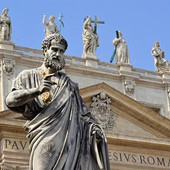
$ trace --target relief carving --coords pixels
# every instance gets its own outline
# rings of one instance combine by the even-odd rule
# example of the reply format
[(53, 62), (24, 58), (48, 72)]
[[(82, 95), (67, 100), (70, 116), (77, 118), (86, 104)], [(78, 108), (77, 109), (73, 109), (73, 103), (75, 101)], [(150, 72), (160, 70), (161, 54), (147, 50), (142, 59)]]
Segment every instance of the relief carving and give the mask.
[(15, 64), (15, 60), (6, 58), (4, 58), (3, 61), (3, 71), (9, 76), (13, 74), (14, 70), (13, 67), (14, 69)]
[(125, 93), (130, 96), (132, 96), (134, 93), (135, 85), (135, 81), (133, 80), (125, 80), (124, 86), (125, 90)]
[(109, 131), (113, 130), (113, 128), (115, 125), (114, 116), (115, 118), (116, 114), (112, 112), (110, 107), (111, 99), (107, 96), (105, 92), (102, 92), (96, 96), (92, 97), (92, 101), (91, 106), (90, 108), (92, 113), (97, 120), (98, 120), (102, 127), (105, 131)]

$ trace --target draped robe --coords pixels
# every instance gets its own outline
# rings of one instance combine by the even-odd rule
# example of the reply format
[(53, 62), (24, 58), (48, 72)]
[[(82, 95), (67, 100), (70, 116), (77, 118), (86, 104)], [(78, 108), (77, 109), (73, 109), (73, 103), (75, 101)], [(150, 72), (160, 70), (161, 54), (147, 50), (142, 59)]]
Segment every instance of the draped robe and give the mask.
[(125, 39), (121, 38), (118, 42), (118, 40), (119, 39), (115, 38), (112, 43), (113, 43), (113, 44), (116, 48), (116, 64), (130, 64), (129, 56), (129, 52)]
[(157, 47), (153, 47), (151, 52), (154, 57), (155, 69), (157, 71), (165, 70), (169, 70), (169, 65), (168, 61), (165, 60), (165, 55), (164, 51)]
[[(79, 94), (78, 85), (70, 80), (71, 79), (62, 72), (58, 72), (56, 76), (58, 76), (59, 80), (57, 85), (52, 86), (52, 99), (50, 103), (46, 105), (41, 101), (41, 97), (39, 96), (35, 98), (31, 101), (23, 105), (24, 106), (10, 108), (10, 109), (23, 114), (28, 120), (25, 125), (25, 129), (28, 134), (30, 154), (30, 158), (29, 169), (32, 170), (96, 170), (103, 169), (108, 170), (110, 169), (108, 155), (107, 147), (106, 138), (102, 130), (99, 128), (102, 132), (102, 137), (100, 140), (97, 138), (97, 134), (93, 127), (98, 127), (97, 122), (88, 110)], [(28, 70), (20, 73), (14, 82), (12, 90), (25, 89), (29, 89), (37, 87), (40, 85), (42, 80), (41, 76), (41, 69), (40, 68), (36, 69)]]

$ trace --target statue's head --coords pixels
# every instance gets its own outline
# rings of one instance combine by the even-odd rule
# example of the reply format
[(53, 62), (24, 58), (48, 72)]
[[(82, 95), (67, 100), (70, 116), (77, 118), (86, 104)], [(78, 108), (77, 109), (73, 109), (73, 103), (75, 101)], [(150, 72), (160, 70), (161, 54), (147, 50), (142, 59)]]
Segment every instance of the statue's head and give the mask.
[(43, 53), (45, 57), (44, 59), (44, 63), (47, 68), (49, 68), (53, 69), (57, 71), (63, 69), (65, 65), (64, 54), (65, 50), (66, 50), (68, 45), (66, 40), (65, 40), (63, 36), (60, 35), (60, 33), (55, 33), (48, 36), (43, 40), (42, 47)]
[(9, 10), (10, 9), (7, 8), (3, 9), (2, 14), (7, 15)]
[(154, 47), (160, 47), (160, 45), (158, 41), (155, 41), (154, 43)]
[(100, 99), (102, 100), (106, 99), (106, 94), (103, 90), (100, 94)]
[(50, 22), (51, 20), (52, 24), (55, 20), (55, 16), (50, 16), (49, 19)]

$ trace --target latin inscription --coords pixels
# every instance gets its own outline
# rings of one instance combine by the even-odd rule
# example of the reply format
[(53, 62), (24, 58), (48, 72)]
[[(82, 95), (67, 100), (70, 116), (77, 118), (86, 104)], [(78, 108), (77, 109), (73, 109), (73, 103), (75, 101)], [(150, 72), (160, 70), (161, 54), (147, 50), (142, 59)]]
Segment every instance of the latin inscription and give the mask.
[(4, 147), (5, 149), (14, 150), (23, 151), (27, 151), (28, 149), (28, 142), (23, 140), (19, 140), (9, 139), (4, 139)]
[(160, 167), (169, 167), (170, 169), (170, 156), (169, 158), (167, 157), (156, 156), (151, 155), (135, 154), (131, 153), (115, 152), (109, 152), (109, 156), (110, 162), (115, 162), (131, 164), (145, 165)]

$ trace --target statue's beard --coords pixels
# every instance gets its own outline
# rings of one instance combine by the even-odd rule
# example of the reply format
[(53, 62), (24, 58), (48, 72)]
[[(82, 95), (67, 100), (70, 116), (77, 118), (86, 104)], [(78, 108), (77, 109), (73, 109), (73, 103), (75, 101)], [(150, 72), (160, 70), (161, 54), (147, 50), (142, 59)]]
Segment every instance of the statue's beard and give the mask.
[(50, 56), (47, 52), (45, 55), (44, 63), (46, 67), (47, 68), (54, 69), (52, 70), (58, 71), (63, 69), (65, 65), (65, 62), (64, 57), (58, 56), (57, 57), (56, 53), (52, 53)]

